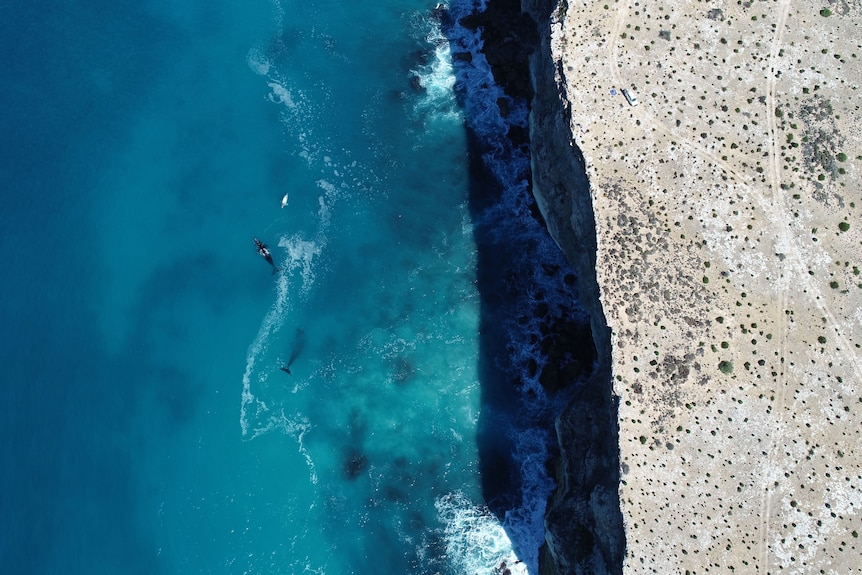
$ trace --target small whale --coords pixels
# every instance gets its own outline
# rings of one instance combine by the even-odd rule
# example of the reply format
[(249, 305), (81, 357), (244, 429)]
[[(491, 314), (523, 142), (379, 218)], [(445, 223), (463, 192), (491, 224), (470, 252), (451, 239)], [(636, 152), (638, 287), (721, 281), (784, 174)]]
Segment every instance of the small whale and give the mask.
[(288, 194), (285, 194), (282, 199), (281, 202), (281, 208), (284, 208), (288, 203)]
[(264, 258), (273, 268), (273, 274), (278, 271), (282, 271), (278, 268), (275, 265), (268, 247), (257, 238), (254, 238), (255, 245), (260, 256)]
[(290, 357), (287, 366), (279, 368), (289, 375), (291, 375), (290, 367), (303, 351), (306, 343), (304, 330), (301, 328), (297, 328)]

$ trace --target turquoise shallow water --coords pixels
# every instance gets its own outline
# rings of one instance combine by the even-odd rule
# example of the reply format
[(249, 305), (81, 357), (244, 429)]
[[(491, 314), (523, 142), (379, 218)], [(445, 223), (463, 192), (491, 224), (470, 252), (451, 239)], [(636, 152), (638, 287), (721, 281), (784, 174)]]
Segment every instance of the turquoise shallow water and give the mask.
[[(476, 41), (431, 17), (433, 4), (415, 1), (360, 5), (329, 2), (181, 2), (105, 3), (95, 6), (7, 4), (0, 11), (9, 61), (2, 169), (4, 195), (2, 259), (11, 279), (2, 286), (2, 360), (8, 392), (2, 432), (5, 464), (0, 480), (4, 518), (0, 562), (16, 573), (489, 573), (502, 559), (535, 573), (543, 504), (551, 484), (544, 475), (547, 436), (552, 411), (537, 384), (538, 330), (528, 317), (502, 319), (525, 298), (559, 307), (571, 285), (543, 286), (550, 273), (524, 271), (564, 265), (531, 218), (523, 192), (524, 155), (498, 143), (484, 148), (500, 176), (478, 182), (470, 167), (465, 121), (480, 133), (501, 129), (492, 91), (457, 103), (453, 86), (489, 84), (478, 57), (471, 72), (453, 70), (449, 47)], [(475, 188), (498, 185), (504, 182), (501, 207), (477, 218)], [(521, 242), (524, 256), (511, 269), (483, 254), (489, 245)], [(486, 288), (499, 280), (494, 271), (526, 279), (531, 289), (509, 285), (490, 297)], [(267, 243), (281, 272), (274, 275), (254, 250), (253, 236)], [(524, 397), (494, 382), (506, 373), (520, 380)]]

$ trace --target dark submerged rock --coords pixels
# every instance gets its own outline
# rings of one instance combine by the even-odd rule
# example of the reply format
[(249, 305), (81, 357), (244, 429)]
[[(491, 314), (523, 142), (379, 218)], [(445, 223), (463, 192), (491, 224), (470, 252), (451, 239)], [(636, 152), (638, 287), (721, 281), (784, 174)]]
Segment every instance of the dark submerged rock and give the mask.
[(343, 468), (345, 477), (351, 480), (354, 480), (360, 476), (368, 467), (368, 459), (362, 452), (355, 448), (350, 448), (346, 455)]
[(393, 367), (393, 372), (392, 377), (394, 382), (399, 385), (404, 385), (415, 375), (416, 370), (413, 364), (405, 358), (400, 357), (395, 360)]

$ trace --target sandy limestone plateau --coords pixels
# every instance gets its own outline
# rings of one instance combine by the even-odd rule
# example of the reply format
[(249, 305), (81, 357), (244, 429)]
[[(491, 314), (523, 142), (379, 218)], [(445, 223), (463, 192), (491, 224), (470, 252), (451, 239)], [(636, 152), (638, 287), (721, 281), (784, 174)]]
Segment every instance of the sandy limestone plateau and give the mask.
[[(572, 138), (584, 155), (597, 231), (596, 280), (611, 336), (613, 392), (619, 397), (620, 497), (626, 537), (624, 573), (862, 573), (862, 331), (862, 112), (862, 1), (609, 0), (561, 4), (551, 14), (551, 50), (561, 96), (570, 108)], [(620, 88), (631, 89), (639, 105), (629, 106)]]

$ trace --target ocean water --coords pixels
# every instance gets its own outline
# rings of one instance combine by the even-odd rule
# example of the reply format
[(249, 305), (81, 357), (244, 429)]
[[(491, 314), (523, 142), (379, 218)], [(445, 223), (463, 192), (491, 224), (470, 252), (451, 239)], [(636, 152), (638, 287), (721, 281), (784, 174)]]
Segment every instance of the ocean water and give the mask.
[[(441, 13), (433, 2), (381, 0), (373, 4), (277, 1), (153, 2), (6, 2), (0, 9), (3, 51), (2, 177), (0, 327), (5, 403), (2, 438), (0, 563), (9, 574), (266, 573), (490, 573), (505, 560), (515, 573), (536, 573), (544, 504), (554, 485), (547, 472), (553, 418), (566, 400), (566, 391), (548, 396), (540, 384), (549, 364), (589, 363), (589, 354), (561, 353), (552, 336), (587, 324), (575, 305), (574, 278), (536, 218), (528, 193), (528, 151), (505, 138), (507, 126), (527, 123), (524, 103), (511, 102), (504, 120), (495, 102), (504, 96), (491, 78), (475, 35), (454, 22), (480, 5), (454, 1)], [(269, 245), (277, 272), (254, 252), (254, 236)], [(472, 51), (471, 62), (451, 54)]]

